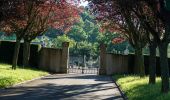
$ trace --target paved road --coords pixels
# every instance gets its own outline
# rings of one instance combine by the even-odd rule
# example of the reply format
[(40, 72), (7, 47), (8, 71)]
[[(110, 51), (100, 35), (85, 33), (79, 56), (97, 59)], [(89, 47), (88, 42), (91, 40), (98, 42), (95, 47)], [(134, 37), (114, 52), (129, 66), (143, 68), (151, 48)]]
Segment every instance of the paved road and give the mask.
[(116, 86), (113, 82), (110, 77), (106, 76), (88, 75), (78, 75), (74, 74), (60, 75), (56, 74), (58, 75), (53, 75), (29, 82), (16, 86), (12, 88), (6, 89), (1, 89), (0, 92), (0, 100), (123, 100), (121, 97), (120, 93)]

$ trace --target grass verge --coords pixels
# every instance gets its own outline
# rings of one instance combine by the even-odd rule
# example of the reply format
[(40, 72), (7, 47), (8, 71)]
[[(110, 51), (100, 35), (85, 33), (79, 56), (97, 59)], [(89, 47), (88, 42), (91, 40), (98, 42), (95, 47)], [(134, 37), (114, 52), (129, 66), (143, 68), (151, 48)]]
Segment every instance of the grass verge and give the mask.
[(43, 71), (41, 71), (37, 69), (27, 68), (23, 69), (18, 67), (16, 70), (12, 70), (11, 67), (11, 65), (5, 64), (0, 64), (0, 88), (3, 88), (11, 86), (16, 84), (22, 82), (36, 78), (40, 77), (41, 76), (48, 75), (48, 73)]
[(114, 75), (113, 77), (116, 82), (120, 85), (120, 87), (125, 93), (128, 98), (128, 100), (170, 100), (170, 92), (167, 94), (163, 94), (160, 92), (161, 88), (161, 82), (160, 78), (155, 79), (157, 80), (155, 85), (150, 85), (148, 84), (149, 80), (149, 78), (147, 77), (140, 78), (139, 76), (125, 75)]

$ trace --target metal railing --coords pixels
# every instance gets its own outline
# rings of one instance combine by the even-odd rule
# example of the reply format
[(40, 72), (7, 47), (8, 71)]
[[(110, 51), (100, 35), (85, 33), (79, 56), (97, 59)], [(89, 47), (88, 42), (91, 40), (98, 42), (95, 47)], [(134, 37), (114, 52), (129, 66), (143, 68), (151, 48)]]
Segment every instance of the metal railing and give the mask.
[(87, 67), (69, 67), (67, 70), (68, 73), (72, 73), (83, 74), (98, 74), (99, 72), (99, 68), (93, 68), (89, 67), (91, 68)]

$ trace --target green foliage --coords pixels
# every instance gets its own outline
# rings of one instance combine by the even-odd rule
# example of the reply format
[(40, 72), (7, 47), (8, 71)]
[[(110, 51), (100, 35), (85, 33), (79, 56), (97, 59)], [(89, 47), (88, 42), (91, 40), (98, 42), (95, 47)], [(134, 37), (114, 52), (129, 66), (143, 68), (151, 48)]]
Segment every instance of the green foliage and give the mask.
[(88, 36), (87, 37), (87, 33), (83, 30), (84, 29), (80, 26), (75, 25), (74, 27), (73, 25), (73, 27), (69, 33), (68, 34), (69, 37), (77, 42), (84, 41), (86, 40)]
[(99, 31), (99, 26), (95, 23), (94, 18), (94, 17), (89, 14), (88, 11), (86, 11), (82, 13), (81, 16), (80, 22), (76, 23), (72, 28), (67, 34), (69, 35), (67, 36), (71, 38), (69, 39), (73, 39), (76, 43), (77, 44), (70, 49), (70, 53), (73, 55), (76, 55), (97, 56), (98, 52), (97, 51), (98, 45), (99, 47), (99, 42), (98, 37), (99, 37), (101, 33)]
[(90, 56), (97, 56), (97, 49), (96, 44), (90, 43), (87, 42), (87, 41), (84, 41), (77, 43), (75, 47), (75, 49), (74, 47), (72, 53), (75, 55), (85, 55), (89, 57)]
[(65, 33), (63, 31), (59, 29), (49, 28), (45, 35), (46, 36), (50, 38), (53, 38), (63, 34)]
[(161, 85), (160, 78), (157, 78), (157, 81), (155, 85), (148, 85), (149, 79), (148, 77), (144, 77), (142, 78), (138, 76), (133, 76), (129, 75), (131, 76), (125, 75), (115, 75), (114, 77), (113, 75), (114, 81), (115, 79), (118, 84), (119, 84), (121, 89), (125, 92), (128, 98), (128, 100), (152, 100), (150, 99), (155, 100), (169, 100), (170, 96), (170, 93), (166, 94), (164, 94), (160, 93), (161, 87)]
[(107, 51), (109, 52), (113, 52), (117, 53), (119, 51), (120, 52), (124, 52), (124, 51), (126, 48), (129, 49), (129, 52), (134, 52), (133, 48), (132, 48), (128, 42), (129, 41), (125, 41), (123, 42), (118, 44), (114, 44), (112, 43), (112, 39), (117, 38), (115, 37), (120, 37), (120, 34), (116, 33), (106, 32), (104, 33), (99, 35), (98, 38), (99, 42), (103, 42), (103, 43), (107, 44)]
[(46, 72), (35, 69), (29, 68), (24, 69), (18, 68), (15, 71), (11, 69), (11, 65), (5, 64), (0, 64), (0, 88), (2, 88), (14, 85), (15, 84), (28, 80), (34, 79), (34, 78), (46, 75), (48, 75), (48, 73)]
[(112, 41), (113, 38), (121, 36), (119, 34), (115, 33), (108, 32), (102, 33), (99, 31), (100, 29), (99, 25), (97, 24), (96, 23), (93, 16), (89, 15), (88, 11), (86, 11), (81, 14), (82, 19), (81, 17), (80, 22), (75, 24), (71, 30), (71, 31), (68, 32), (68, 36), (75, 41), (77, 45), (70, 49), (71, 54), (76, 55), (80, 55), (85, 54), (87, 56), (91, 55), (93, 56), (97, 56), (99, 52), (97, 50), (100, 44), (104, 42), (106, 45), (107, 43), (108, 52), (113, 52), (117, 51), (124, 52), (128, 45), (128, 50), (129, 48), (130, 52), (133, 52), (133, 50), (132, 48), (126, 40), (125, 42), (118, 44), (113, 44)]
[(62, 47), (62, 43), (65, 42), (69, 42), (69, 47), (71, 48), (75, 45), (75, 41), (71, 39), (67, 36), (65, 35), (61, 35), (63, 36), (58, 36), (58, 37), (53, 39), (52, 42), (53, 46), (52, 44), (52, 47), (57, 48), (61, 48)]
[(3, 32), (0, 32), (0, 40), (6, 40), (4, 41), (11, 40), (16, 40), (16, 38), (15, 34), (7, 35)]
[(165, 0), (166, 2), (166, 9), (170, 11), (170, 0)]
[[(75, 55), (80, 55), (84, 54), (88, 56), (88, 55), (97, 56), (99, 52), (97, 50), (101, 42), (106, 42), (104, 43), (108, 45), (108, 52), (113, 52), (118, 51), (123, 52), (126, 48), (127, 45), (129, 45), (127, 41), (120, 44), (112, 44), (112, 39), (119, 36), (119, 35), (115, 33), (105, 32), (107, 33), (102, 33), (99, 31), (100, 29), (99, 25), (97, 23), (94, 19), (94, 16), (91, 16), (88, 11), (85, 11), (81, 13), (81, 17), (79, 22), (75, 23), (75, 24), (71, 29), (66, 35), (62, 36), (65, 33), (61, 30), (57, 30), (50, 28), (44, 36), (36, 38), (33, 42), (40, 43), (44, 45), (42, 46), (49, 47), (60, 48), (63, 42), (68, 41), (66, 42), (71, 42), (70, 45), (70, 54)], [(133, 52), (133, 50), (131, 46), (129, 46), (130, 53), (131, 52)], [(84, 50), (85, 51), (87, 52), (85, 54)], [(85, 50), (82, 49), (83, 47)], [(76, 44), (78, 45), (75, 45)]]

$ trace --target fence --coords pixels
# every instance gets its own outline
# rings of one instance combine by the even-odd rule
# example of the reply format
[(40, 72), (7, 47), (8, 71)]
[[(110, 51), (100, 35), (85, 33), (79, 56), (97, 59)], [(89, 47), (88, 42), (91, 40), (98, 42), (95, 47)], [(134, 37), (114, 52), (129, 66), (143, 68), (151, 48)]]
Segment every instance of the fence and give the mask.
[[(135, 59), (135, 55), (133, 54), (125, 55), (119, 54), (107, 53), (106, 50), (106, 46), (103, 44), (101, 44), (100, 49), (100, 57), (101, 55), (100, 62), (101, 62), (100, 65), (99, 73), (102, 75), (103, 74), (111, 75), (112, 74), (118, 74), (116, 73), (121, 74), (121, 73), (125, 74), (127, 73), (131, 74), (134, 74), (134, 70), (135, 64), (134, 64)], [(148, 76), (149, 72), (149, 57), (148, 55), (144, 55), (144, 62), (145, 68), (145, 72)], [(161, 72), (160, 73), (160, 68), (159, 57), (156, 57), (156, 74), (159, 76)], [(170, 58), (168, 58), (169, 64), (169, 69), (170, 67)]]

